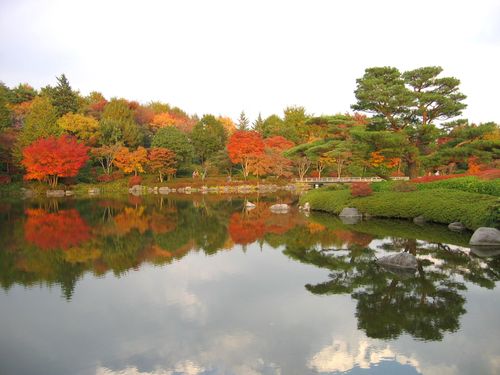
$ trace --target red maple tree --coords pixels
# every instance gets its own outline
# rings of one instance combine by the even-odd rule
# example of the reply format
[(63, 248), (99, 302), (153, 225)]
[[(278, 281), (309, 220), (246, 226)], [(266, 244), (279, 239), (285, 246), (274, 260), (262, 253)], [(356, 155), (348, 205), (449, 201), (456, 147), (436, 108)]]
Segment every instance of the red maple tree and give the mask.
[(34, 180), (47, 181), (52, 188), (56, 186), (60, 177), (72, 177), (76, 176), (81, 168), (88, 161), (88, 147), (77, 142), (75, 138), (66, 136), (43, 138), (36, 141), (24, 148), (22, 164), (26, 168), (27, 172), (24, 178), (28, 180)]
[(249, 173), (249, 168), (252, 159), (258, 158), (264, 154), (265, 144), (260, 134), (255, 131), (247, 131), (241, 130), (233, 133), (228, 142), (227, 148), (230, 159), (233, 164), (239, 164), (241, 165), (244, 177), (246, 179)]

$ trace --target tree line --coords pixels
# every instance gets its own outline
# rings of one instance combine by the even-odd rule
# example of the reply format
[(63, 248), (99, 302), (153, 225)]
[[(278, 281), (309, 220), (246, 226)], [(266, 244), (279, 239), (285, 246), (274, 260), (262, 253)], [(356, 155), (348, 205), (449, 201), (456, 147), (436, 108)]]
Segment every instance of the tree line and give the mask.
[(236, 122), (226, 116), (206, 114), (201, 117), (189, 114), (177, 107), (161, 102), (140, 103), (120, 98), (107, 99), (97, 91), (84, 96), (72, 88), (64, 74), (57, 78), (56, 84), (36, 90), (25, 83), (11, 88), (0, 82), (0, 182), (7, 183), (19, 176), (29, 179), (44, 180), (55, 186), (61, 177), (103, 181), (110, 181), (125, 174), (137, 175), (147, 172), (156, 174), (159, 181), (176, 176), (199, 175), (203, 180), (206, 176), (239, 174), (242, 178), (271, 176), (279, 178), (314, 176), (416, 176), (428, 174), (474, 173), (482, 169), (497, 168), (500, 154), (500, 128), (495, 122), (475, 124), (461, 118), (466, 96), (460, 92), (458, 78), (442, 76), (442, 68), (430, 66), (404, 72), (392, 67), (366, 68), (364, 75), (356, 80), (354, 112), (350, 113), (316, 116), (308, 113), (304, 107), (292, 106), (285, 108), (282, 115), (273, 114), (265, 118), (260, 115), (251, 123), (243, 110)]

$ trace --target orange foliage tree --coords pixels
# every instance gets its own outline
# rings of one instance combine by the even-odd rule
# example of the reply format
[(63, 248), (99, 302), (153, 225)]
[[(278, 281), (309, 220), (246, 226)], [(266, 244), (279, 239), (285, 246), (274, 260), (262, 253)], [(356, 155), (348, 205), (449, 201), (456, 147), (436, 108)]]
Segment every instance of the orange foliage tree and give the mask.
[(159, 175), (160, 182), (163, 182), (164, 175), (171, 176), (177, 172), (175, 167), (177, 163), (176, 158), (176, 154), (168, 148), (153, 148), (149, 151), (148, 158), (148, 165), (152, 172), (160, 174)]
[(249, 169), (252, 159), (254, 159), (263, 156), (265, 147), (264, 141), (259, 133), (255, 131), (242, 131), (235, 131), (230, 138), (227, 147), (228, 152), (230, 159), (233, 164), (239, 164), (241, 165), (244, 178), (246, 179), (249, 173)]
[(145, 148), (141, 147), (134, 151), (130, 151), (127, 147), (123, 147), (118, 150), (115, 156), (113, 163), (126, 174), (133, 172), (136, 177), (140, 173), (144, 173), (144, 165), (146, 165), (148, 160), (147, 157), (147, 151)]
[(51, 213), (41, 209), (26, 209), (27, 218), (24, 229), (25, 240), (44, 250), (55, 249), (67, 249), (81, 244), (91, 239), (91, 230), (87, 223), (82, 219), (78, 211), (74, 209), (65, 210), (61, 210), (55, 213)]
[(67, 136), (61, 136), (57, 138), (53, 137), (40, 139), (34, 142), (30, 145), (24, 148), (22, 164), (26, 168), (27, 172), (24, 178), (28, 180), (36, 179), (40, 181), (44, 180), (48, 182), (50, 186), (55, 187), (60, 177), (72, 177), (76, 176), (81, 168), (88, 161), (88, 147), (77, 142), (74, 138)]

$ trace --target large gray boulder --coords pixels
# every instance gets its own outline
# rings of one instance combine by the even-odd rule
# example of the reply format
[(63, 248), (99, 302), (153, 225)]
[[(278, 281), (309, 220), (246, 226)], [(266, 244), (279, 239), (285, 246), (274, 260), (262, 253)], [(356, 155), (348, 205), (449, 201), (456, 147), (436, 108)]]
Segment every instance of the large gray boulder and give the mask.
[(357, 217), (361, 218), (362, 216), (362, 215), (356, 208), (346, 207), (344, 208), (343, 208), (339, 215), (341, 217)]
[(469, 242), (472, 246), (500, 246), (500, 230), (495, 228), (487, 227), (480, 227), (474, 232)]
[(384, 266), (396, 268), (412, 269), (416, 269), (418, 264), (415, 256), (409, 253), (403, 252), (401, 253), (388, 255), (381, 258), (377, 260), (377, 264)]

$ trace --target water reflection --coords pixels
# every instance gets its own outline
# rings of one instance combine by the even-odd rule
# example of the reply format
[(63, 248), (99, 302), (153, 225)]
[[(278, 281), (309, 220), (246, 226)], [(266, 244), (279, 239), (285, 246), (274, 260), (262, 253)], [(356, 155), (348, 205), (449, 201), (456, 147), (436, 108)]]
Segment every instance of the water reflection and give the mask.
[[(407, 222), (371, 220), (348, 226), (330, 215), (312, 214), (308, 217), (294, 210), (287, 214), (273, 214), (269, 208), (276, 200), (251, 198), (258, 206), (252, 210), (245, 210), (245, 198), (193, 197), (188, 201), (177, 198), (136, 197), (100, 200), (76, 200), (11, 203), (0, 204), (0, 283), (7, 295), (24, 302), (21, 306), (6, 304), (5, 318), (0, 321), (6, 333), (0, 344), (0, 360), (27, 354), (25, 347), (30, 340), (18, 332), (29, 332), (28, 336), (46, 340), (49, 348), (61, 347), (69, 329), (71, 339), (78, 341), (73, 354), (69, 346), (58, 359), (66, 364), (51, 369), (50, 373), (115, 374), (253, 374), (356, 373), (377, 368), (386, 373), (431, 373), (429, 362), (442, 373), (447, 366), (455, 366), (456, 355), (443, 360), (435, 358), (420, 347), (400, 343), (411, 338), (412, 345), (439, 345), (440, 354), (447, 340), (454, 337), (456, 349), (466, 345), (459, 335), (467, 318), (478, 309), (470, 301), (495, 287), (500, 277), (500, 257), (478, 256), (466, 247), (469, 235), (449, 232), (445, 227), (429, 225), (419, 227)], [(419, 266), (415, 272), (403, 273), (377, 266), (375, 258), (403, 250), (417, 256)], [(44, 320), (32, 316), (23, 320), (35, 304), (27, 296), (50, 288), (30, 288), (37, 285), (61, 287), (65, 300), (57, 302), (46, 293), (36, 306)], [(499, 344), (490, 339), (481, 345), (483, 370), (494, 374), (500, 361), (489, 352)], [(478, 332), (495, 334), (494, 317), (481, 319)], [(500, 313), (498, 301), (484, 297), (492, 303), (491, 316)], [(22, 363), (10, 359), (6, 363), (16, 370)], [(279, 202), (292, 203), (292, 197), (279, 197)], [(467, 346), (469, 350), (477, 344), (472, 340)], [(41, 363), (34, 360), (31, 370)], [(74, 363), (80, 367), (68, 371)], [(453, 367), (450, 373), (461, 372)]]

